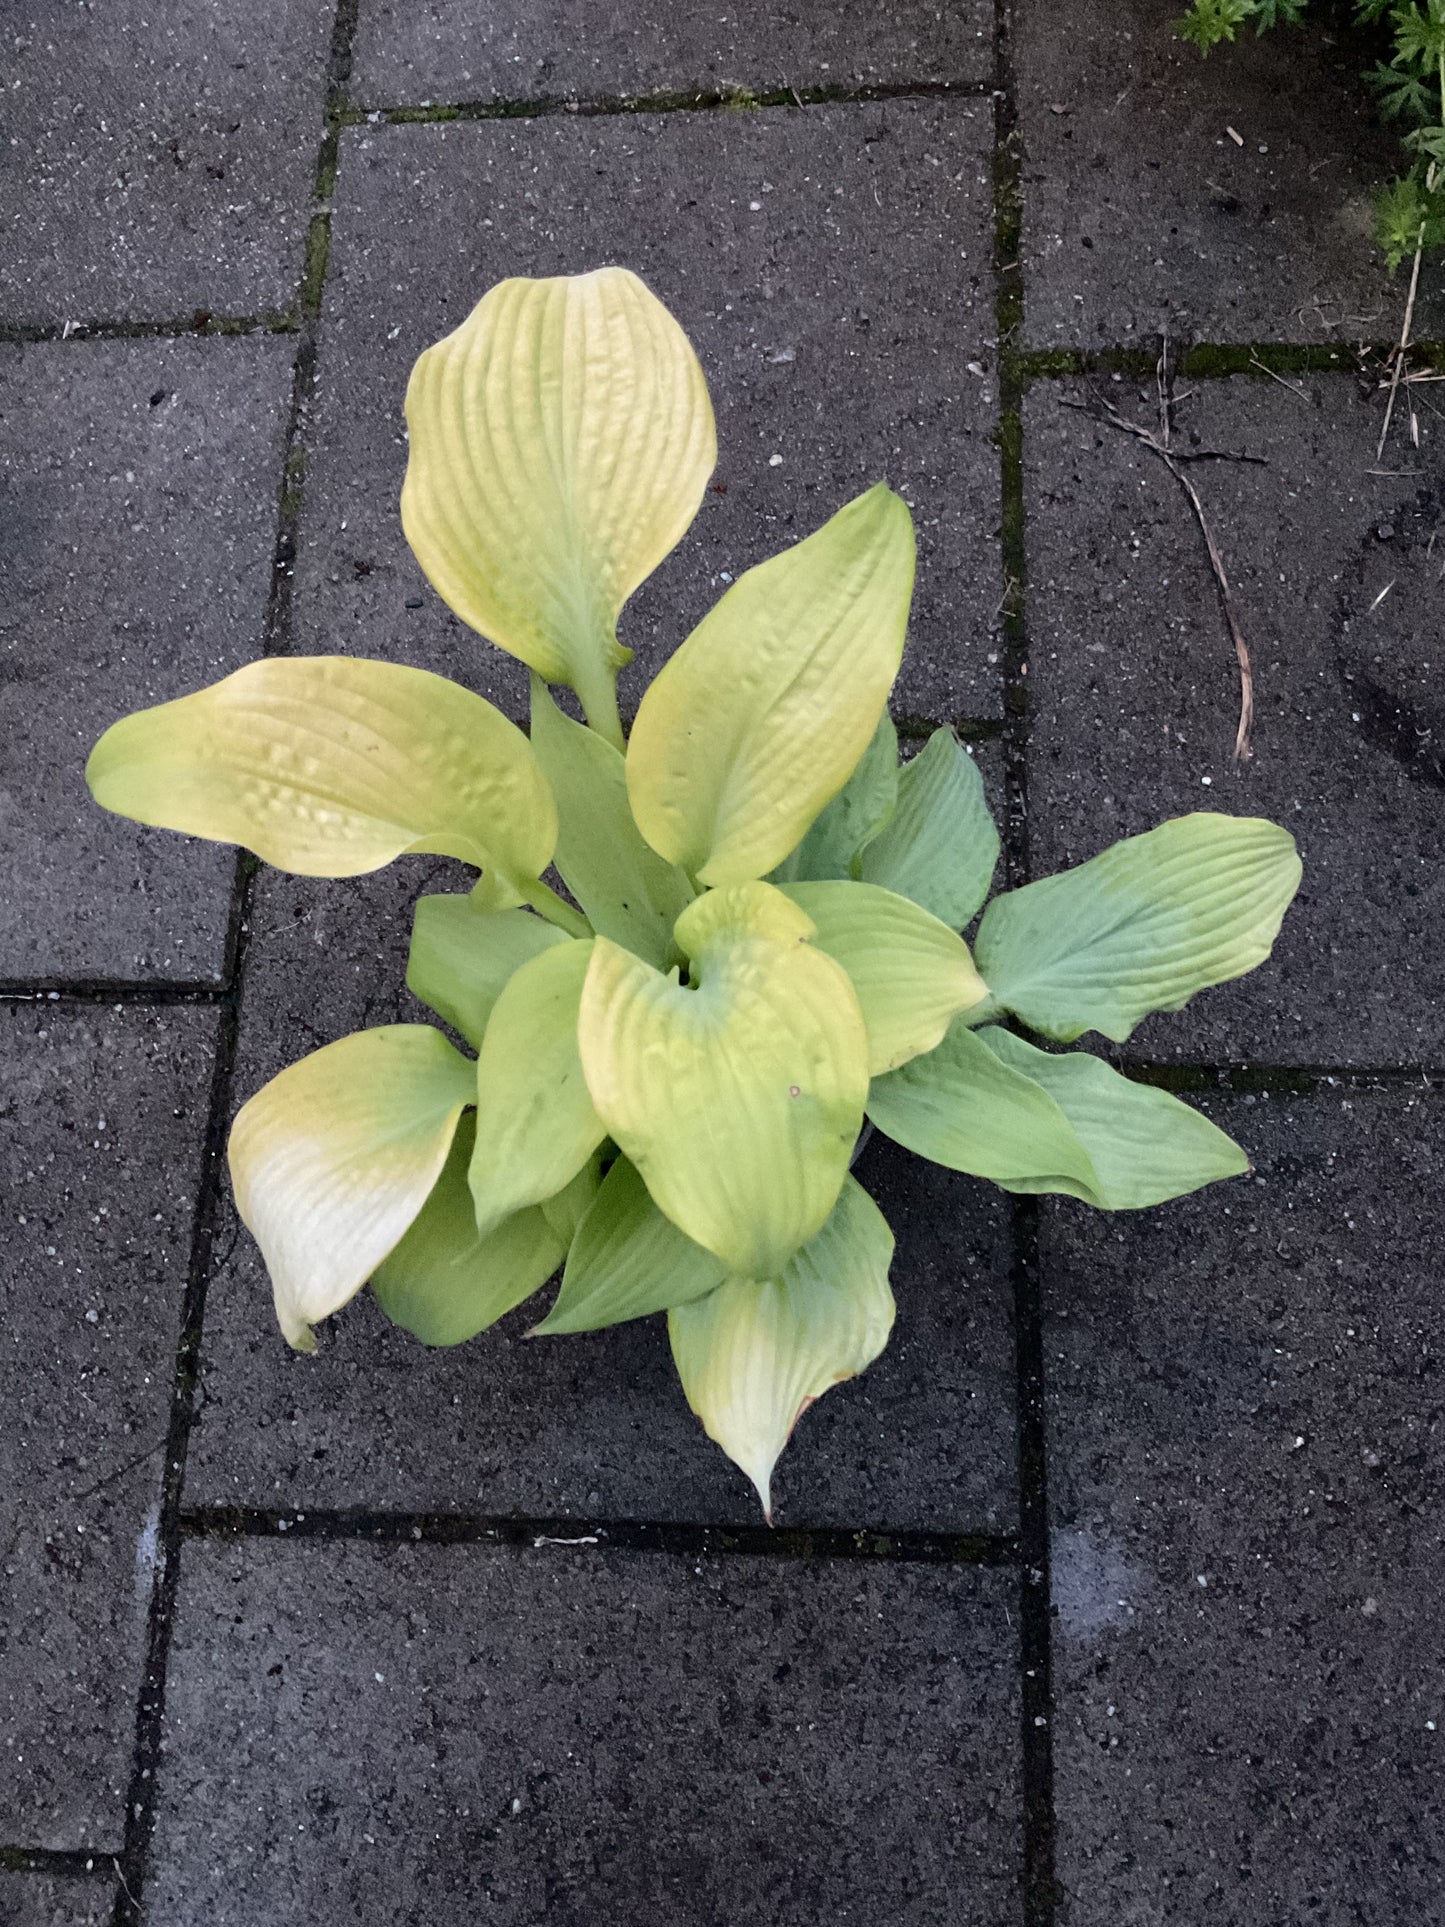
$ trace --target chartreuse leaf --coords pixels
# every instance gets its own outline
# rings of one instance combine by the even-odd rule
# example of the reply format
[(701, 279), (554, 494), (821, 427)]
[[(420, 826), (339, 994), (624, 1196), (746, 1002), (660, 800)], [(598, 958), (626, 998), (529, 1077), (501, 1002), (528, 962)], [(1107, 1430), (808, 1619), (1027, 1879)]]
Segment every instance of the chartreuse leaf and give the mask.
[(616, 671), (631, 655), (616, 640), (616, 621), (625, 602), (675, 545), (694, 517), (716, 459), (714, 424), (702, 370), (680, 326), (635, 275), (608, 267), (589, 274), (538, 280), (510, 279), (493, 286), (459, 329), (423, 353), (413, 369), (405, 401), (411, 449), (401, 503), (404, 531), (429, 581), (462, 620), (549, 680), (573, 686), (592, 721), (622, 747), (615, 702)]
[(599, 1329), (683, 1304), (716, 1288), (728, 1274), (723, 1261), (687, 1237), (654, 1203), (634, 1165), (619, 1156), (605, 1178), (571, 1245), (558, 1298), (536, 1332), (549, 1335)]
[(467, 1174), (474, 1138), (474, 1120), (469, 1113), (461, 1119), (443, 1171), (421, 1211), (399, 1243), (372, 1273), (372, 1290), (388, 1318), (429, 1346), (460, 1344), (490, 1326), (542, 1286), (560, 1263), (567, 1247), (541, 1208), (533, 1205), (510, 1216), (483, 1238), (477, 1232)]
[(540, 1206), (553, 1230), (562, 1241), (565, 1250), (571, 1245), (579, 1226), (597, 1195), (602, 1179), (602, 1163), (609, 1147), (604, 1140), (572, 1180), (550, 1199), (543, 1200)]
[(1043, 1086), (1001, 1060), (961, 1018), (953, 1023), (938, 1048), (871, 1083), (867, 1113), (880, 1130), (906, 1148), (941, 1165), (993, 1181), (1010, 1190), (1061, 1192), (1094, 1203), (1100, 1182), (1087, 1151), (1057, 1101)]
[(627, 750), (627, 778), (632, 810), (642, 834), (656, 851), (707, 885), (721, 886), (761, 877), (780, 863), (853, 772), (876, 729), (901, 658), (914, 572), (914, 537), (907, 505), (881, 484), (838, 511), (818, 532), (739, 578), (668, 661), (642, 699)]
[(961, 937), (913, 901), (874, 885), (843, 880), (783, 885), (784, 893), (805, 912), (816, 928), (815, 943), (844, 967), (858, 997), (868, 1035), (870, 1076), (879, 1076), (939, 1044), (955, 1014), (982, 1001), (989, 994)]
[(586, 1079), (599, 1115), (621, 1149), (636, 1164), (657, 1204), (684, 1232), (746, 1276), (776, 1276), (796, 1249), (819, 1230), (835, 1202), (860, 1125), (867, 1086), (867, 1035), (855, 992), (841, 966), (808, 941), (814, 926), (801, 910), (771, 885), (755, 882), (702, 896), (680, 917), (674, 935), (691, 962), (696, 988), (688, 988), (602, 938), (597, 939), (582, 998), (579, 1040)]
[(885, 707), (870, 743), (842, 790), (821, 811), (790, 858), (785, 861), (774, 881), (808, 881), (857, 877), (862, 850), (891, 817), (897, 804), (899, 775), (897, 735), (890, 715)]
[(525, 909), (488, 910), (476, 896), (436, 895), (419, 898), (415, 906), (406, 977), (408, 989), (479, 1049), (493, 1007), (505, 984), (520, 966), (545, 950), (568, 941), (562, 932)]
[(575, 722), (557, 707), (541, 679), (532, 677), (531, 742), (557, 803), (559, 824), (555, 865), (596, 931), (661, 967), (668, 957), (674, 921), (695, 895), (684, 873), (655, 854), (638, 831), (628, 803), (624, 755), (598, 733)]
[(1121, 1043), (1151, 1011), (1180, 1009), (1199, 989), (1243, 975), (1267, 957), (1302, 873), (1290, 833), (1266, 820), (1199, 812), (1170, 821), (1143, 835), (1128, 838), (1076, 868), (1005, 894), (990, 903), (975, 938), (976, 957), (996, 1003), (1046, 1035), (1068, 1043), (1091, 1027)]
[(987, 895), (999, 855), (1000, 839), (986, 803), (979, 768), (948, 727), (935, 731), (922, 751), (899, 771), (897, 804), (888, 821), (861, 851), (860, 876), (914, 900), (956, 931), (969, 922)]
[(1213, 1181), (1245, 1173), (1250, 1163), (1242, 1149), (1205, 1117), (1165, 1091), (1127, 1080), (1110, 1066), (1084, 1051), (1060, 1055), (1041, 1051), (998, 1026), (988, 1026), (971, 1033), (1005, 1065), (1031, 1079), (1054, 1098), (1089, 1157), (1096, 1175), (1089, 1201), (1105, 1209), (1139, 1209), (1175, 1198)]
[(791, 1260), (778, 1278), (766, 1281), (731, 1278), (713, 1292), (669, 1311), (671, 1349), (689, 1403), (707, 1432), (754, 1483), (766, 1515), (771, 1519), (771, 1473), (803, 1409), (837, 1383), (861, 1372), (885, 1347), (896, 1312), (888, 1278), (894, 1240), (885, 1220), (861, 1186), (849, 1176), (826, 1224)]
[(553, 800), (525, 735), (480, 696), (429, 672), (377, 661), (339, 657), (263, 659), (194, 694), (126, 717), (108, 729), (91, 754), (85, 774), (101, 806), (148, 824), (244, 845), (279, 868), (307, 875), (347, 876), (375, 870), (406, 851), (449, 855), (499, 873), (509, 883), (538, 878), (551, 859), (557, 830)]
[(482, 1043), (477, 1066), (477, 1138), (469, 1175), (479, 1232), (485, 1233), (517, 1209), (552, 1198), (577, 1176), (607, 1134), (590, 1098), (578, 1053), (578, 1008), (592, 953), (591, 941), (572, 941), (535, 956), (512, 976), (498, 997)]
[(475, 1067), (430, 1026), (400, 1025), (356, 1032), (307, 1056), (278, 1075), (240, 1109), (230, 1132), (229, 1161), (237, 1209), (259, 1245), (272, 1280), (278, 1322), (289, 1343), (299, 1350), (315, 1350), (311, 1326), (347, 1302), (397, 1244), (420, 1212), (443, 1169), (463, 1108), (475, 1099)]

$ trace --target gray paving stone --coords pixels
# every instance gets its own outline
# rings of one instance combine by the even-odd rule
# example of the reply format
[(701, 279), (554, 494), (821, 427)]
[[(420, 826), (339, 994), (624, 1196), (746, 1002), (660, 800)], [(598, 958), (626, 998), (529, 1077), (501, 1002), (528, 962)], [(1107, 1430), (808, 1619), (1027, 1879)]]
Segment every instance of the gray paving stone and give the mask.
[(55, 1878), (35, 1873), (0, 1871), (0, 1927), (108, 1927), (115, 1901), (111, 1881), (76, 1877)]
[(1445, 1789), (1445, 1640), (1437, 1607), (1444, 1575), (1439, 1370), (1445, 1332), (1438, 1291), (1440, 1092), (1319, 1094), (1216, 1102), (1211, 1113), (1252, 1150), (1258, 1175), (1167, 1209), (1109, 1221), (1064, 1207), (1049, 1209), (1044, 1243), (1055, 1579), (1056, 1782), (1064, 1927), (1128, 1927), (1213, 1920), (1281, 1927), (1408, 1923), (1445, 1917), (1445, 1865), (1437, 1819)]
[(396, 505), (405, 465), (402, 402), (410, 366), (422, 348), (460, 322), (490, 284), (507, 275), (576, 272), (611, 260), (635, 268), (676, 312), (698, 348), (717, 407), (721, 455), (716, 480), (694, 529), (624, 616), (622, 634), (641, 659), (623, 680), (624, 703), (634, 704), (647, 679), (735, 573), (798, 539), (880, 475), (909, 495), (920, 527), (920, 579), (900, 706), (934, 718), (997, 714), (998, 518), (987, 103), (964, 100), (821, 108), (362, 128), (344, 137), (297, 581), (300, 646), (403, 658), (460, 676), (519, 714), (527, 687), (521, 669), (453, 621), (423, 579), (403, 541)]
[[(1373, 242), (1372, 193), (1398, 170), (1400, 151), (1394, 135), (1373, 122), (1363, 72), (1379, 55), (1338, 39), (1312, 17), (1307, 29), (1243, 37), (1205, 59), (1170, 31), (1179, 9), (1151, 0), (1092, 0), (1066, 11), (1049, 0), (1018, 0), (1015, 56), (1024, 151), (1025, 334), (1028, 346), (1095, 345), (1157, 334), (1218, 341), (1395, 339), (1405, 298), (1404, 276), (1391, 279)], [(1436, 260), (1422, 277), (1421, 331), (1438, 333), (1445, 318), (1445, 276)]]
[[(752, 1488), (700, 1431), (677, 1386), (661, 1317), (581, 1338), (523, 1341), (546, 1299), (533, 1300), (492, 1331), (457, 1349), (428, 1350), (387, 1324), (367, 1293), (321, 1329), (318, 1356), (291, 1355), (276, 1329), (263, 1267), (248, 1234), (218, 1240), (221, 1261), (208, 1291), (199, 1413), (187, 1470), (187, 1503), (395, 1509), (746, 1522), (759, 1518)], [(780, 1522), (950, 1530), (1010, 1530), (1014, 1521), (1013, 1365), (1007, 1210), (987, 1188), (921, 1163), (877, 1138), (857, 1166), (899, 1238), (893, 1276), (900, 1317), (889, 1350), (858, 1382), (837, 1388), (809, 1412), (782, 1461), (775, 1491)], [(402, 865), (347, 885), (265, 875), (256, 893), (236, 1089), (238, 1102), (297, 1055), (363, 1025), (427, 1018), (403, 987), (411, 899), (423, 889), (456, 888), (464, 879), (447, 865)]]
[(0, 250), (0, 317), (11, 324), (184, 316), (198, 308), (241, 316), (290, 306), (299, 290), (322, 120), (332, 0), (305, 0), (261, 13), (175, 0), (159, 13), (139, 0), (60, 6), (53, 0), (25, 0), (7, 10), (0, 38), (6, 77), (6, 141), (0, 145), (0, 208), (5, 209)]
[(213, 1013), (185, 1008), (151, 1013), (43, 1004), (6, 1010), (0, 1034), (0, 1195), (5, 1199), (5, 1236), (0, 1258), (0, 1410), (0, 1723), (0, 1805), (7, 1842), (50, 1849), (118, 1848), (133, 1747), (161, 1470), (216, 1027)]
[(984, 81), (993, 73), (993, 10), (986, 0), (944, 6), (939, 0), (903, 0), (885, 10), (853, 0), (779, 4), (745, 0), (726, 8), (603, 8), (591, 0), (505, 0), (499, 5), (480, 0), (361, 0), (351, 79), (352, 96), (367, 105), (438, 100), (521, 100), (539, 97), (604, 98), (662, 91), (864, 86)]
[(148, 340), (0, 345), (0, 841), (5, 845), (7, 886), (0, 909), (0, 977), (204, 979), (222, 966), (233, 864), (228, 854), (105, 816), (90, 800), (82, 775), (89, 750), (107, 723), (132, 709), (182, 694), (237, 667), (258, 650), (272, 564), (283, 431), (294, 342), (279, 337), (205, 341)]
[(642, 1918), (700, 1927), (869, 1920), (993, 1927), (1016, 1922), (1017, 1781), (1009, 1576), (999, 1572), (567, 1552), (255, 1541), (186, 1548), (167, 1699), (168, 1734), (148, 1916), (154, 1927), (320, 1918), (413, 1927), (480, 1909), (500, 1927), (601, 1927)]
[[(1438, 524), (1443, 444), (1423, 407), (1420, 450), (1401, 431), (1379, 474), (1375, 451), (1384, 403), (1346, 378), (1300, 382), (1295, 393), (1264, 377), (1198, 385), (1180, 413), (1180, 446), (1251, 452), (1269, 464), (1196, 463), (1192, 470), (1238, 597), (1255, 668), (1256, 757), (1241, 773), (1230, 769), (1238, 702), (1237, 674), (1204, 549), (1182, 491), (1154, 456), (1116, 431), (1059, 405), (1087, 392), (1040, 385), (1027, 400), (1030, 683), (1035, 710), (1030, 801), (1037, 873), (1091, 856), (1117, 837), (1199, 807), (1274, 817), (1297, 835), (1305, 863), (1305, 883), (1271, 962), (1235, 985), (1204, 993), (1186, 1012), (1148, 1019), (1128, 1048), (1143, 1056), (1353, 1065), (1439, 1063), (1445, 1046), (1445, 970), (1436, 936), (1445, 904), (1438, 854), (1445, 828), (1438, 745), (1445, 735), (1439, 692)], [(1153, 396), (1114, 382), (1104, 392), (1139, 420), (1155, 422)]]

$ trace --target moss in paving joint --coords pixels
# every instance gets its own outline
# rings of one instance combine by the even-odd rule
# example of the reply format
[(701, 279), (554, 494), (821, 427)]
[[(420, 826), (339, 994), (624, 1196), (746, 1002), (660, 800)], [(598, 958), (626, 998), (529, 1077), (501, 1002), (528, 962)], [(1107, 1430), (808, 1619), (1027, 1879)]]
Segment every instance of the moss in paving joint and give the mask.
[(979, 98), (989, 89), (982, 83), (919, 81), (855, 86), (811, 84), (760, 89), (732, 85), (713, 89), (660, 90), (632, 95), (586, 97), (549, 95), (457, 102), (348, 106), (338, 116), (342, 124), (426, 125), (468, 121), (546, 118), (564, 114), (592, 117), (669, 113), (748, 112), (768, 108), (829, 106), (912, 99)]
[(99, 319), (28, 325), (0, 323), (0, 344), (33, 345), (75, 341), (184, 338), (192, 336), (215, 337), (239, 337), (264, 334), (293, 334), (300, 331), (300, 315), (293, 309), (269, 311), (250, 316), (216, 315), (200, 308), (185, 316), (150, 319)]

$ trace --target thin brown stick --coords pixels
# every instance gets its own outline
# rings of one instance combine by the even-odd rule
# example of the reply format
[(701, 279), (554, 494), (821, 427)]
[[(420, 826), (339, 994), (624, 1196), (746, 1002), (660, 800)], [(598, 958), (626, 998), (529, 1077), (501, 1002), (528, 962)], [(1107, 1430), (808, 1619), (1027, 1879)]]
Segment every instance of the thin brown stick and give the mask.
[[(1240, 688), (1239, 716), (1233, 755), (1235, 766), (1252, 758), (1252, 735), (1254, 712), (1252, 661), (1224, 562), (1206, 515), (1202, 501), (1182, 466), (1178, 455), (1155, 434), (1124, 416), (1105, 396), (1097, 397), (1101, 410), (1064, 398), (1062, 405), (1082, 411), (1135, 438), (1157, 455), (1183, 488), (1202, 535), (1219, 594), (1222, 611), (1236, 655)], [(1216, 458), (1259, 462), (1261, 457), (1220, 457)]]
[(1392, 420), (1411, 337), (1414, 310), (1417, 296), (1425, 234), (1423, 222), (1413, 262), (1411, 278), (1400, 342), (1396, 351), (1385, 417), (1377, 449), (1376, 462), (1382, 461)]

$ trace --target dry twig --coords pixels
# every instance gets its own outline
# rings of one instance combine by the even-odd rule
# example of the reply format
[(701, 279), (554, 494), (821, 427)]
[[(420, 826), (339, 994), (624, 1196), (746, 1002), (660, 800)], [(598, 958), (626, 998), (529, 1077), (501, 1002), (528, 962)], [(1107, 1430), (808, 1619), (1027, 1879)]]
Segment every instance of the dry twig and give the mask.
[(1185, 460), (1220, 459), (1265, 466), (1263, 458), (1211, 450), (1180, 452), (1168, 445), (1167, 410), (1161, 422), (1161, 434), (1155, 434), (1123, 415), (1105, 396), (1097, 397), (1098, 407), (1065, 399), (1061, 405), (1079, 410), (1135, 438), (1157, 455), (1183, 488), (1202, 535), (1216, 583), (1224, 617), (1236, 655), (1240, 687), (1239, 715), (1233, 758), (1236, 765), (1251, 758), (1254, 705), (1251, 658), (1223, 560), (1199, 495), (1181, 465)]
[(1393, 369), (1385, 417), (1377, 449), (1376, 462), (1382, 462), (1412, 333), (1413, 317), (1417, 296), (1425, 234), (1423, 223), (1414, 257), (1410, 283), (1400, 342), (1395, 352)]

